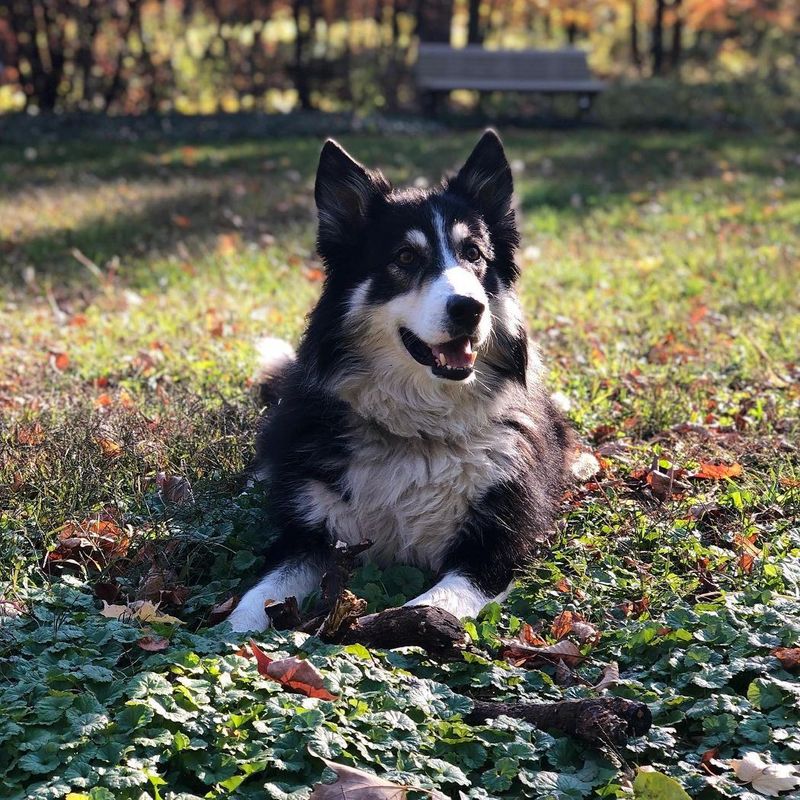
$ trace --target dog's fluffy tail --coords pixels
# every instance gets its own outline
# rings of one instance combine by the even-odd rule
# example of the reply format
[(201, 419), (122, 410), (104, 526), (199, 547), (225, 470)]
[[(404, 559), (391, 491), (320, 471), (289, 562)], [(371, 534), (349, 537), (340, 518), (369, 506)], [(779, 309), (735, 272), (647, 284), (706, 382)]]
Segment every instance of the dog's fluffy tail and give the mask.
[(270, 337), (266, 337), (255, 343), (259, 358), (254, 382), (258, 387), (260, 400), (264, 404), (272, 404), (279, 399), (281, 381), (287, 370), (295, 361), (296, 355), (292, 346), (286, 341)]

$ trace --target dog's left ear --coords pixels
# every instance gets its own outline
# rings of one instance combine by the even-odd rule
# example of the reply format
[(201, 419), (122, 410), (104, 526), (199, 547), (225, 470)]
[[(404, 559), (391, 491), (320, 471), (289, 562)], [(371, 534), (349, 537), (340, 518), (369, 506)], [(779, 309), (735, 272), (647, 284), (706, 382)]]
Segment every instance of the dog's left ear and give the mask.
[(475, 202), (483, 215), (490, 224), (502, 220), (510, 210), (513, 194), (513, 182), (511, 170), (500, 138), (494, 130), (488, 128), (479, 141), (458, 174), (448, 182), (448, 189), (466, 196)]
[(315, 186), (315, 197), (319, 219), (319, 238), (321, 243), (328, 241), (341, 242), (356, 235), (365, 223), (370, 210), (376, 201), (385, 196), (392, 188), (381, 172), (369, 170), (353, 158), (334, 140), (328, 139), (321, 151)]

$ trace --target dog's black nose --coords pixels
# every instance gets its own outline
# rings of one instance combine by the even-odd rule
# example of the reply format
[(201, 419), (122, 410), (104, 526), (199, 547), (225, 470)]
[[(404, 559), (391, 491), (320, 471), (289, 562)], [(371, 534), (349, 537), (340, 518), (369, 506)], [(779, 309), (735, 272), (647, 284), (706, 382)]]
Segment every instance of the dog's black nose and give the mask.
[(486, 306), (478, 300), (472, 297), (461, 295), (454, 295), (447, 300), (446, 307), (447, 313), (452, 325), (461, 331), (471, 333), (477, 328), (484, 310)]

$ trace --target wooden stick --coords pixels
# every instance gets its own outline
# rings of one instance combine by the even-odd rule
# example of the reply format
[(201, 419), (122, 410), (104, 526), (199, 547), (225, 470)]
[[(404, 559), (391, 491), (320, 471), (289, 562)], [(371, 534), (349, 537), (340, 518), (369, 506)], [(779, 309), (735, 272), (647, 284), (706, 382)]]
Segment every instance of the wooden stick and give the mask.
[(583, 740), (594, 745), (623, 745), (628, 738), (642, 735), (650, 729), (653, 718), (648, 707), (643, 703), (618, 697), (609, 697), (543, 704), (509, 703), (476, 700), (472, 711), (465, 720), (471, 724), (480, 724), (489, 719), (505, 716), (524, 720), (542, 730), (560, 732)]

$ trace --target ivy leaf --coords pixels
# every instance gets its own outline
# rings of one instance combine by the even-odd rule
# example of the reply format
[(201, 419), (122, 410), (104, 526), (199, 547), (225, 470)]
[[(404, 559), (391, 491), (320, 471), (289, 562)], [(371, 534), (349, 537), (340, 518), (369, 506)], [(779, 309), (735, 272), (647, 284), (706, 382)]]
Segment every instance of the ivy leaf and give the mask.
[(633, 784), (634, 797), (638, 800), (691, 800), (690, 796), (675, 779), (647, 767), (641, 767), (638, 772)]

